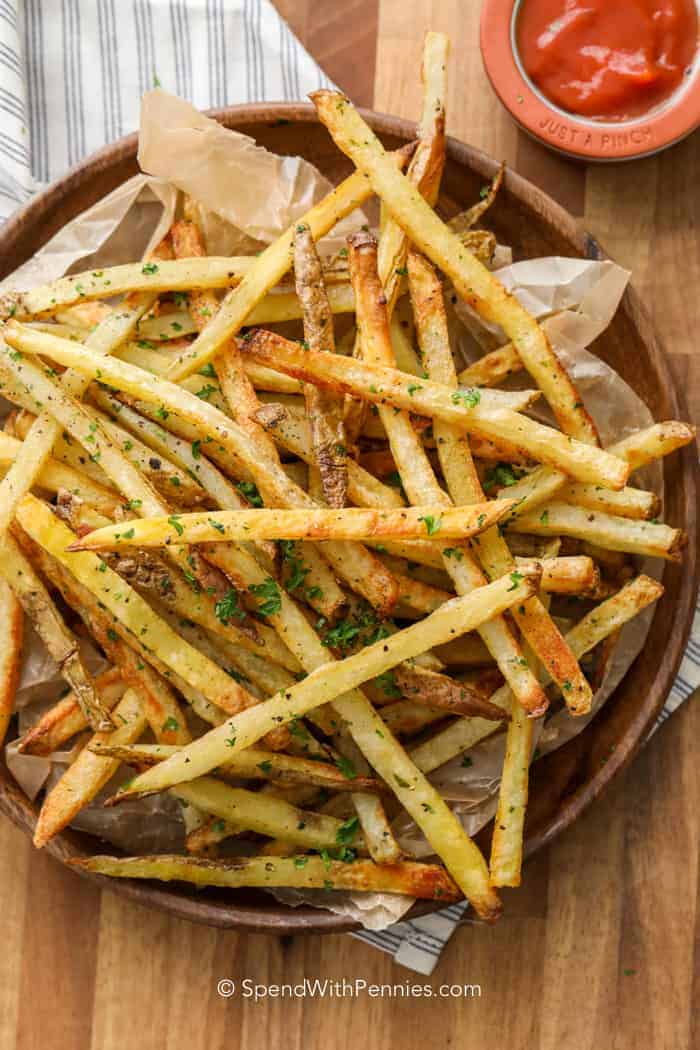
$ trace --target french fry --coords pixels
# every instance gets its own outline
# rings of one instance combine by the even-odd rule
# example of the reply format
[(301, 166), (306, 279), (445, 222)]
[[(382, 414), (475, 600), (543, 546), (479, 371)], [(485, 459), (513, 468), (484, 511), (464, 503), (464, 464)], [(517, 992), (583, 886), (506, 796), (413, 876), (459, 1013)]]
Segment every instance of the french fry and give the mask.
[[(390, 670), (398, 664), (461, 633), (465, 633), (502, 610), (509, 608), (532, 592), (537, 576), (525, 576), (515, 583), (506, 578), (475, 590), (467, 596), (454, 599), (419, 623), (366, 647), (356, 654), (336, 663), (324, 664), (313, 671), (299, 684), (251, 709), (245, 716), (238, 715), (154, 769), (137, 778), (121, 796), (149, 793), (204, 774), (236, 753), (255, 743), (267, 729), (300, 718), (307, 712)], [(95, 557), (94, 555), (78, 554), (70, 557)], [(233, 737), (234, 744), (225, 743)]]
[(648, 520), (657, 517), (660, 510), (660, 499), (655, 493), (627, 486), (616, 492), (593, 485), (576, 483), (565, 483), (557, 493), (557, 499), (581, 507), (628, 518)]
[[(281, 414), (274, 411), (274, 406), (264, 405), (256, 414), (256, 418), (267, 427), (282, 447), (298, 456), (307, 463), (313, 463), (314, 457), (309, 424), (301, 415), (296, 415), (285, 408)], [(361, 506), (372, 507), (400, 507), (405, 504), (398, 491), (383, 484), (375, 477), (349, 457), (347, 461), (348, 477), (348, 497), (351, 503)]]
[[(46, 462), (61, 431), (61, 427), (50, 414), (42, 412), (32, 425), (32, 432), (28, 435), (10, 468), (0, 484), (0, 537), (4, 534), (9, 526), (16, 508), (25, 493), (29, 492)], [(126, 302), (123, 309), (110, 313), (88, 337), (85, 345), (99, 356), (111, 353), (131, 332), (138, 321), (153, 306), (154, 298), (151, 294), (144, 294)], [(90, 383), (83, 376), (69, 371), (61, 379), (62, 390), (70, 396), (81, 398)], [(167, 258), (170, 246), (163, 241), (153, 252), (153, 259)], [(4, 347), (0, 337), (0, 353)]]
[[(39, 849), (70, 823), (80, 810), (92, 800), (117, 771), (119, 764), (118, 760), (99, 756), (84, 748), (75, 761), (66, 770), (46, 798), (39, 814), (34, 834), (34, 845)], [(137, 691), (130, 687), (118, 703), (114, 712), (116, 728), (111, 732), (103, 732), (96, 734), (98, 740), (115, 744), (130, 744), (138, 740), (145, 730), (147, 723)]]
[[(542, 571), (541, 590), (546, 593), (573, 594), (583, 594), (596, 591), (600, 583), (600, 573), (591, 557), (584, 556), (568, 556), (537, 559)], [(532, 560), (515, 557), (516, 567), (532, 565)]]
[[(31, 342), (33, 350), (55, 358), (69, 356), (75, 361), (80, 360), (87, 374), (126, 392), (157, 404), (165, 411), (177, 413), (187, 421), (201, 427), (204, 433), (248, 466), (266, 503), (285, 506), (315, 506), (310, 497), (290, 481), (279, 464), (260, 455), (260, 447), (243, 428), (202, 399), (171, 383), (117, 359), (97, 357), (85, 347), (16, 325), (13, 334), (27, 351)], [(383, 613), (390, 611), (397, 598), (398, 586), (379, 559), (364, 548), (339, 542), (325, 545), (324, 554), (339, 575)], [(25, 362), (11, 361), (17, 367), (27, 367)], [(146, 513), (146, 502), (142, 498), (141, 512)], [(57, 401), (54, 395), (52, 410), (57, 411)]]
[[(25, 292), (14, 293), (11, 301), (3, 299), (4, 312), (0, 313), (2, 321), (12, 316), (20, 319), (46, 314), (56, 314), (73, 323), (86, 321), (88, 316), (67, 312), (90, 305), (92, 300), (128, 293), (154, 296), (162, 292), (222, 289), (229, 289), (241, 283), (254, 267), (256, 256), (185, 258), (179, 256), (175, 259), (156, 259), (117, 265), (94, 271), (86, 271), (63, 277)], [(342, 282), (347, 276), (343, 271), (330, 269), (326, 275), (328, 281)], [(101, 307), (87, 328), (105, 318), (102, 304), (93, 304)], [(152, 338), (149, 319), (145, 324), (145, 332), (139, 327), (144, 338)], [(361, 180), (355, 179), (353, 185), (364, 189)], [(156, 324), (154, 328), (157, 335), (164, 330)], [(176, 224), (172, 234), (182, 233)], [(365, 189), (364, 200), (370, 194)], [(269, 287), (277, 283), (277, 277)]]
[[(362, 174), (355, 172), (289, 228), (257, 257), (238, 287), (229, 292), (223, 301), (219, 312), (202, 331), (190, 349), (179, 354), (169, 369), (168, 378), (176, 382), (199, 370), (213, 358), (226, 340), (236, 335), (252, 310), (290, 268), (295, 225), (302, 223), (309, 226), (313, 237), (316, 242), (342, 219), (365, 201), (372, 192)], [(412, 148), (405, 148), (393, 156), (392, 163), (402, 166), (408, 161)]]
[(24, 624), (22, 607), (7, 581), (3, 578), (0, 582), (0, 745), (4, 741), (13, 711), (16, 691), (20, 673)]
[[(441, 286), (431, 265), (412, 251), (408, 257), (409, 283), (419, 341), (425, 366), (430, 377), (455, 391), (457, 379), (449, 344), (449, 338)], [(570, 702), (590, 700), (590, 688), (576, 660), (538, 597), (534, 597), (513, 610), (513, 616), (524, 637)], [(472, 459), (468, 435), (459, 433), (452, 425), (441, 420), (435, 423), (434, 431), (438, 446), (438, 454), (451, 497), (455, 502), (469, 504), (483, 500), (483, 491)], [(499, 530), (491, 528), (475, 540), (473, 547), (489, 579), (517, 571), (513, 558)], [(521, 695), (514, 688), (514, 693), (524, 707)], [(511, 680), (504, 670), (504, 676), (512, 687)]]
[(449, 712), (437, 708), (433, 708), (408, 700), (398, 700), (383, 707), (381, 713), (382, 720), (390, 731), (397, 736), (413, 735), (423, 730), (437, 722), (443, 721), (449, 717)]
[(67, 549), (75, 540), (75, 534), (56, 518), (50, 508), (28, 495), (18, 509), (17, 518), (28, 535), (50, 553), (75, 576), (77, 580), (96, 596), (126, 632), (135, 635), (144, 646), (148, 646), (165, 665), (223, 710), (239, 710), (248, 705), (257, 703), (257, 699), (235, 682), (215, 664), (183, 641), (155, 614), (151, 608), (127, 583), (94, 554), (87, 552), (71, 552)]
[(172, 793), (181, 800), (202, 810), (243, 828), (306, 848), (319, 849), (335, 846), (342, 822), (335, 818), (296, 807), (280, 798), (242, 788), (235, 788), (212, 777), (201, 777), (184, 784), (179, 784), (172, 789)]
[(696, 428), (684, 422), (676, 421), (668, 421), (654, 424), (643, 430), (632, 434), (611, 446), (609, 451), (628, 462), (633, 471), (655, 459), (661, 458), (693, 441), (696, 434)]
[[(245, 350), (261, 363), (268, 364), (295, 377), (369, 400), (379, 405), (390, 404), (400, 409), (439, 419), (489, 439), (503, 438), (525, 455), (560, 469), (578, 480), (617, 489), (624, 487), (630, 468), (616, 456), (568, 437), (556, 430), (523, 416), (511, 407), (524, 408), (532, 393), (527, 391), (514, 395), (499, 391), (475, 390), (450, 391), (440, 384), (424, 380), (417, 384), (413, 378), (390, 368), (362, 363), (336, 355), (307, 352), (269, 331), (258, 331), (245, 345)], [(13, 326), (10, 322), (6, 336), (9, 342)]]
[(440, 866), (406, 861), (392, 865), (378, 865), (366, 859), (347, 863), (309, 856), (271, 858), (266, 856), (217, 861), (174, 855), (159, 856), (123, 858), (104, 856), (70, 860), (70, 864), (77, 868), (113, 877), (186, 881), (201, 886), (241, 887), (246, 886), (295, 888), (400, 893), (421, 899), (438, 900), (446, 905), (460, 898), (453, 882)]
[[(520, 885), (524, 827), (529, 791), (529, 771), (534, 739), (534, 724), (527, 719), (514, 698), (511, 704), (511, 716), (507, 727), (505, 752), (500, 782), (498, 804), (494, 822), (489, 865), (491, 885), (499, 887)], [(535, 660), (535, 654), (528, 650), (528, 655)]]
[[(445, 34), (428, 32), (424, 40), (421, 72), (423, 88), (422, 110), (418, 130), (418, 144), (407, 171), (407, 177), (429, 203), (434, 205), (437, 199), (445, 158), (445, 105), (447, 93), (447, 71), (449, 40)], [(382, 229), (379, 244), (377, 268), (387, 302), (387, 312), (390, 318), (399, 293), (400, 281), (405, 265), (408, 242), (403, 229), (390, 214)]]
[(564, 431), (581, 441), (595, 444), (597, 439), (595, 428), (570, 378), (552, 350), (544, 333), (535, 320), (483, 265), (463, 245), (458, 236), (450, 231), (401, 173), (396, 171), (377, 138), (347, 99), (337, 92), (317, 91), (311, 95), (321, 121), (326, 125), (337, 144), (368, 177), (374, 188), (413, 243), (449, 276), (462, 299), (488, 321), (499, 324), (512, 341), (525, 365), (546, 397)]
[[(43, 714), (39, 721), (20, 738), (18, 746), (19, 752), (37, 756), (48, 756), (54, 751), (58, 751), (65, 742), (88, 727), (88, 723), (80, 707), (76, 694), (72, 691)], [(93, 683), (106, 709), (111, 711), (126, 690), (127, 686), (118, 669), (113, 667), (94, 677)]]
[(285, 510), (258, 509), (179, 514), (131, 521), (101, 528), (77, 540), (74, 550), (117, 550), (127, 547), (166, 547), (174, 542), (191, 544), (254, 540), (306, 539), (315, 541), (390, 538), (414, 539), (440, 534), (441, 539), (457, 539), (476, 535), (507, 515), (512, 506), (511, 500), (486, 501), (467, 507), (416, 506), (393, 510), (374, 510), (361, 508)]
[(661, 558), (674, 561), (680, 561), (680, 551), (688, 539), (682, 531), (663, 524), (620, 517), (575, 506), (565, 503), (554, 502), (518, 517), (507, 526), (514, 531), (537, 535), (562, 535), (584, 540), (610, 550)]
[[(373, 777), (356, 777), (350, 780), (337, 768), (329, 763), (257, 748), (248, 748), (219, 769), (217, 774), (221, 779), (242, 778), (278, 782), (286, 784), (311, 784), (324, 788), (344, 792), (361, 790), (376, 793), (386, 792), (386, 787)], [(174, 754), (178, 748), (159, 744), (122, 746), (92, 742), (87, 745), (95, 753), (112, 757), (138, 768), (150, 768)]]
[[(105, 515), (113, 514), (121, 505), (121, 501), (117, 493), (95, 482), (85, 474), (63, 464), (49, 457), (36, 480), (36, 487), (43, 491), (55, 494), (62, 489), (68, 490)], [(7, 466), (13, 462), (21, 446), (21, 442), (6, 434), (0, 434), (0, 465)]]
[(444, 675), (423, 669), (401, 665), (392, 674), (397, 687), (405, 697), (419, 703), (453, 714), (470, 717), (479, 717), (500, 721), (508, 716), (503, 710), (489, 703), (475, 690)]
[[(611, 597), (599, 604), (566, 634), (566, 642), (579, 660), (594, 647), (616, 632), (627, 622), (660, 597), (663, 592), (662, 584), (644, 575), (640, 575), (624, 586)], [(480, 741), (494, 732), (494, 723), (481, 719), (459, 719), (410, 752), (411, 757), (416, 766), (425, 774), (430, 773), (457, 755), (466, 751)], [(491, 702), (510, 712), (511, 701), (508, 686), (504, 686), (490, 697)], [(585, 710), (570, 712), (574, 714), (587, 714)]]
[(82, 661), (77, 640), (67, 626), (42, 581), (11, 535), (6, 534), (2, 541), (0, 552), (0, 573), (27, 615), (34, 628), (55, 661), (62, 676), (75, 693), (87, 722), (94, 729), (112, 728), (112, 720), (108, 711), (104, 706), (90, 676)]
[[(386, 367), (395, 364), (390, 338), (383, 292), (376, 266), (376, 245), (369, 236), (355, 235), (350, 241), (350, 267), (356, 302), (356, 317), (363, 334), (362, 345), (366, 362)], [(439, 486), (431, 465), (406, 413), (397, 413), (381, 405), (378, 411), (389, 436), (392, 452), (407, 496), (413, 504), (430, 502), (439, 507), (451, 507), (450, 499)], [(502, 618), (481, 626), (480, 633), (506, 679), (510, 682), (521, 704), (533, 713), (541, 713), (546, 707), (547, 699), (523, 658), (519, 644)], [(452, 579), (458, 593), (463, 594), (486, 583), (486, 579), (473, 559), (466, 543), (454, 547), (442, 546), (440, 551), (445, 569)], [(429, 534), (434, 534), (437, 517), (423, 513), (421, 518), (432, 523)]]
[[(331, 508), (345, 507), (347, 492), (347, 452), (341, 400), (328, 395), (313, 385), (305, 384), (304, 395), (309, 422), (315, 462), (319, 469), (325, 500)], [(297, 295), (302, 305), (305, 343), (318, 352), (335, 350), (332, 314), (323, 279), (321, 264), (309, 226), (303, 223), (296, 226), (294, 236), (294, 270)]]

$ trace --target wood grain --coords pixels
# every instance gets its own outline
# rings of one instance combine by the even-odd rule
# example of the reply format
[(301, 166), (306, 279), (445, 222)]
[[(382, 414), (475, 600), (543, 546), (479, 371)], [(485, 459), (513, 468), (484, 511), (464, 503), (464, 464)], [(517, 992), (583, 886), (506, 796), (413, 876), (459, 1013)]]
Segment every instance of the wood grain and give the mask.
[[(697, 1045), (698, 977), (694, 965), (698, 933), (698, 820), (700, 706), (688, 704), (667, 723), (608, 794), (526, 868), (523, 887), (507, 896), (508, 918), (493, 929), (469, 925), (454, 937), (430, 983), (480, 982), (480, 999), (298, 999), (261, 1002), (217, 997), (216, 980), (298, 981), (304, 977), (403, 983), (411, 975), (382, 954), (346, 936), (277, 939), (207, 929), (164, 916), (74, 880), (49, 859), (38, 859), (24, 834), (0, 820), (0, 944), (0, 1050), (116, 1050), (132, 1044), (144, 1050), (187, 1050), (284, 1045), (290, 1049), (423, 1050), (426, 1042), (475, 1050), (487, 1042), (497, 1050), (587, 1050), (594, 1047), (688, 1050)], [(506, 160), (576, 214), (620, 262), (634, 268), (634, 279), (667, 343), (697, 420), (700, 415), (698, 258), (699, 135), (657, 158), (616, 168), (587, 168), (556, 158), (519, 134), (497, 104), (482, 73), (477, 43), (478, 4), (439, 0), (284, 0), (277, 4), (329, 75), (360, 102), (412, 118), (419, 102), (415, 75), (422, 36), (427, 27), (447, 29), (453, 40), (454, 70), (449, 99), (449, 132)]]

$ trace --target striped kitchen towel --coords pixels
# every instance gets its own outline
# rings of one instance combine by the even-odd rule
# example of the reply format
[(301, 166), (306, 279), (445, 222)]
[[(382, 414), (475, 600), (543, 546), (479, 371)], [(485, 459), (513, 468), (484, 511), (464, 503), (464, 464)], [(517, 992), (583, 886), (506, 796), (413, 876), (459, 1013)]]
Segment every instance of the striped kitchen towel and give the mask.
[[(200, 109), (250, 101), (297, 100), (330, 83), (267, 0), (0, 0), (0, 223), (41, 188), (92, 151), (138, 128), (140, 99), (145, 90), (158, 85), (188, 99)], [(357, 933), (357, 937), (391, 954), (400, 965), (430, 975), (453, 931), (463, 918), (466, 905), (454, 905), (437, 914), (396, 924), (386, 931)], [(700, 683), (700, 611), (696, 612), (691, 642), (659, 723), (681, 704)]]

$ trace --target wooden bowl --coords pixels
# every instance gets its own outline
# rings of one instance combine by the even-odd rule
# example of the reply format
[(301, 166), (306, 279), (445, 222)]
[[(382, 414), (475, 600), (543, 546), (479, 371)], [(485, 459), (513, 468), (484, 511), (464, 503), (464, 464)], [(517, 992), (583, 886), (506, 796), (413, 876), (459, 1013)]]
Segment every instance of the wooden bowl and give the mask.
[[(664, 580), (666, 591), (657, 606), (646, 646), (615, 693), (590, 725), (567, 745), (543, 758), (533, 767), (526, 833), (526, 853), (531, 855), (574, 821), (636, 754), (667, 697), (685, 647), (697, 591), (697, 451), (692, 446), (664, 461), (668, 521), (687, 530), (691, 539), (682, 565), (667, 565)], [(0, 229), (0, 278), (17, 268), (67, 222), (137, 172), (135, 136), (127, 137), (93, 155), (33, 200)], [(267, 894), (251, 891), (192, 890), (150, 882), (110, 881), (91, 876), (132, 899), (205, 924), (279, 934), (349, 931), (357, 925), (331, 913), (305, 907), (285, 908)], [(594, 238), (579, 231), (572, 217), (536, 187), (510, 171), (488, 220), (500, 241), (512, 245), (515, 259), (555, 254), (591, 258), (604, 257)], [(688, 417), (683, 400), (674, 383), (666, 357), (637, 294), (628, 290), (613, 322), (593, 347), (645, 400), (657, 420)], [(350, 163), (340, 154), (308, 104), (234, 106), (211, 114), (228, 127), (243, 131), (277, 154), (302, 154), (335, 183), (350, 172)], [(494, 175), (496, 162), (479, 151), (449, 138), (441, 204), (452, 210), (472, 205), (485, 181)], [(0, 808), (30, 834), (36, 821), (36, 810), (3, 766), (0, 770)], [(95, 838), (67, 830), (45, 848), (60, 861), (104, 850)], [(369, 112), (366, 117), (386, 146), (393, 149), (414, 137), (414, 124)], [(413, 914), (435, 910), (435, 905), (422, 905)]]

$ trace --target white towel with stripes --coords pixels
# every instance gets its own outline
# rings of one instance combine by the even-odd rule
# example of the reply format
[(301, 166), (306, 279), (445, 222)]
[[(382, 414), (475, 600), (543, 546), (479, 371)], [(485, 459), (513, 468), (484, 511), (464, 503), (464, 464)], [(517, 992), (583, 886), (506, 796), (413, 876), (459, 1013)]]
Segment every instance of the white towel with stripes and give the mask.
[[(159, 84), (202, 109), (252, 101), (300, 100), (310, 91), (330, 84), (326, 77), (267, 0), (0, 0), (0, 224), (32, 195), (92, 151), (138, 128), (140, 99), (145, 90)], [(397, 924), (385, 931), (357, 933), (357, 937), (393, 955), (397, 963), (424, 974), (431, 974), (443, 949), (464, 914), (466, 905), (454, 905), (435, 915)], [(700, 612), (698, 608), (688, 649), (659, 724), (700, 685)]]

